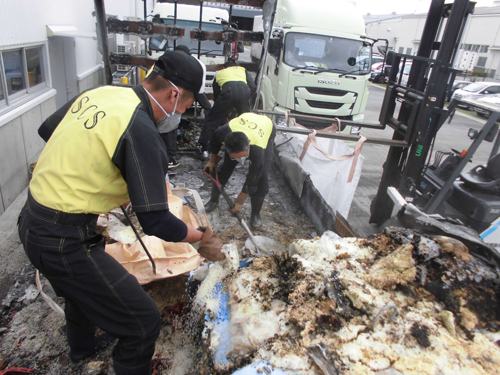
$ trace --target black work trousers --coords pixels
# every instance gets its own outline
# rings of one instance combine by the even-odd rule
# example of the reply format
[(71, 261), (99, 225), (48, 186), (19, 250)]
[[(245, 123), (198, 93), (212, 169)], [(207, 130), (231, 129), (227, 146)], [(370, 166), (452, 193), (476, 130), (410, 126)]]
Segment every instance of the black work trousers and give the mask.
[(218, 127), (226, 123), (226, 119), (229, 113), (235, 110), (238, 116), (246, 112), (250, 112), (250, 104), (251, 94), (250, 89), (246, 83), (242, 82), (228, 82), (223, 85), (220, 95), (215, 101), (213, 106), (208, 113), (198, 142), (204, 147), (206, 147), (210, 141), (213, 133)]
[[(104, 251), (105, 243), (103, 237), (95, 232), (97, 219), (97, 215), (71, 214), (53, 210), (38, 204), (29, 193), (27, 202), (20, 214), (18, 223), (19, 235), (27, 256), (36, 268), (49, 280), (57, 295), (65, 298), (65, 309), (68, 340), (72, 354), (87, 350), (83, 346), (93, 341), (96, 326), (119, 340), (113, 350), (113, 359), (115, 363), (127, 369), (123, 374), (137, 374), (136, 368), (147, 368), (153, 356), (160, 329), (160, 314), (156, 303), (142, 288), (135, 277), (127, 272), (117, 261)], [(149, 370), (140, 374), (150, 373), (150, 365)]]

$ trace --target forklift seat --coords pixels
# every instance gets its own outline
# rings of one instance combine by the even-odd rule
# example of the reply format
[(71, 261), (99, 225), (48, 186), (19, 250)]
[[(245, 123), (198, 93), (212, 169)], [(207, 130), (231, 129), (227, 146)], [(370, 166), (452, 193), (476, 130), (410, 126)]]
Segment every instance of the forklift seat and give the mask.
[(464, 182), (465, 186), (472, 189), (486, 193), (500, 195), (500, 153), (490, 159), (485, 167), (480, 165), (469, 171), (461, 173), (460, 180)]

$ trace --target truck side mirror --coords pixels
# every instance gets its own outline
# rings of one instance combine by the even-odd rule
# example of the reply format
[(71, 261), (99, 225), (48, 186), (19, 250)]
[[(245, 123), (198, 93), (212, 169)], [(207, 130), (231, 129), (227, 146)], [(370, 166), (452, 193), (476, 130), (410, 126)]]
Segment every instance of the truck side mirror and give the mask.
[(395, 52), (391, 50), (392, 51), (387, 52), (386, 61), (386, 65), (388, 65), (393, 66), (395, 62), (396, 54)]
[(384, 56), (386, 56), (387, 52), (387, 46), (378, 46), (377, 48), (380, 54)]
[(274, 55), (278, 53), (281, 49), (282, 45), (281, 40), (281, 38), (270, 38), (269, 41), (268, 47), (268, 51), (269, 53)]

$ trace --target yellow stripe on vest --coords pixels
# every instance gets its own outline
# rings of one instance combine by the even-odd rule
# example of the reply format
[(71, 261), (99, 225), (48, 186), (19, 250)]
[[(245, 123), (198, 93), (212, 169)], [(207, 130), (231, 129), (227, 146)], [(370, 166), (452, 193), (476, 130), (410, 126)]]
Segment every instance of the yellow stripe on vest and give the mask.
[(240, 81), (246, 83), (247, 83), (245, 68), (237, 66), (229, 67), (224, 69), (220, 71), (216, 74), (216, 81), (219, 85), (222, 88), (225, 83), (228, 82)]
[(273, 123), (268, 117), (252, 113), (245, 113), (240, 116), (230, 121), (229, 124), (230, 129), (234, 132), (243, 132), (249, 139), (251, 145), (255, 145), (262, 148), (266, 148), (273, 129)]
[(131, 121), (140, 100), (131, 88), (107, 86), (83, 93), (74, 103), (52, 135), (39, 158), (30, 186), (30, 191), (37, 202), (53, 209), (71, 213), (104, 213), (121, 205), (129, 199), (127, 185), (112, 159), (120, 139)]

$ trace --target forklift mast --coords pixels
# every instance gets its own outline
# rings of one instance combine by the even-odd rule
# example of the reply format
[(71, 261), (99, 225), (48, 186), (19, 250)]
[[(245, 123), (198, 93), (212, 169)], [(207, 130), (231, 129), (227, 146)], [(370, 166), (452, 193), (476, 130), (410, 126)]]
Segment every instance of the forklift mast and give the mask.
[[(377, 193), (371, 205), (370, 223), (381, 224), (391, 217), (393, 203), (387, 192), (388, 187), (395, 186), (402, 196), (411, 199), (416, 193), (416, 188), (420, 184), (427, 159), (438, 131), (450, 114), (449, 110), (444, 108), (446, 91), (452, 86), (458, 70), (453, 70), (453, 62), (460, 47), (462, 37), (469, 15), (473, 12), (475, 3), (468, 0), (456, 0), (451, 4), (445, 4), (445, 0), (433, 0), (431, 4), (422, 35), (417, 56), (388, 52), (388, 64), (392, 66), (379, 120), (381, 125), (388, 125), (394, 129), (393, 140), (408, 142), (409, 148), (403, 148), (395, 146), (390, 147)], [(404, 67), (408, 65), (408, 60), (412, 60), (411, 69), (406, 84), (402, 83)], [(398, 102), (401, 104), (397, 118), (394, 117)]]

